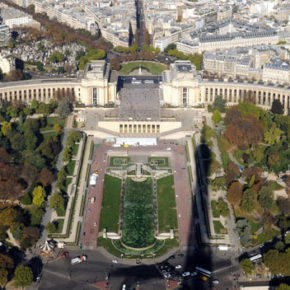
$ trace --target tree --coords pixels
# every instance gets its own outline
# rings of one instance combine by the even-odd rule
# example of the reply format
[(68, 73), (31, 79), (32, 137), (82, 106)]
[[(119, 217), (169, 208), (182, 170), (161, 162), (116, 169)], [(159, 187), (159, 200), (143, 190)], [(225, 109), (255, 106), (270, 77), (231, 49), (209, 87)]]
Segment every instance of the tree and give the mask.
[(54, 124), (53, 129), (58, 133), (60, 133), (62, 128), (59, 124)]
[(11, 133), (12, 126), (11, 128), (11, 123), (9, 122), (3, 121), (1, 124), (1, 131), (4, 136), (7, 136), (10, 131)]
[(279, 252), (278, 250), (270, 250), (264, 254), (263, 255), (264, 264), (269, 268), (272, 274), (277, 274), (282, 273), (281, 270), (281, 261), (280, 257)]
[(51, 196), (50, 201), (50, 206), (51, 210), (52, 208), (56, 210), (57, 211), (63, 211), (65, 208), (65, 200), (62, 195), (59, 191), (57, 191)]
[(277, 200), (278, 206), (280, 210), (283, 215), (289, 215), (290, 213), (290, 198), (284, 199), (285, 198), (280, 198)]
[(271, 209), (271, 208), (273, 204), (273, 193), (270, 187), (266, 186), (264, 186), (260, 189), (258, 197), (258, 201), (262, 207), (267, 209)]
[(230, 203), (235, 206), (239, 206), (241, 202), (242, 196), (242, 191), (243, 185), (237, 181), (238, 182), (233, 182), (230, 186), (227, 192), (227, 199), (229, 202)]
[(281, 252), (282, 251), (285, 249), (285, 243), (284, 245), (283, 241), (278, 241), (277, 243), (276, 241), (275, 248), (276, 249)]
[(245, 258), (246, 259), (242, 259), (240, 263), (241, 268), (242, 268), (246, 275), (248, 275), (252, 273), (254, 269), (254, 265), (253, 264), (249, 259)]
[(24, 79), (24, 75), (22, 71), (18, 69), (14, 70), (12, 70), (7, 74), (5, 76), (5, 81), (9, 82), (14, 81), (19, 81)]
[(121, 66), (119, 60), (115, 58), (113, 60), (112, 58), (110, 62), (112, 70), (120, 70)]
[(217, 110), (214, 110), (212, 117), (213, 122), (216, 124), (218, 124), (222, 119), (220, 112), (216, 109)]
[(228, 164), (228, 166), (226, 174), (226, 183), (229, 185), (234, 181), (236, 180), (240, 173), (238, 166), (233, 162), (231, 160)]
[(62, 160), (64, 162), (68, 162), (72, 157), (72, 151), (71, 147), (65, 147)]
[(41, 207), (45, 201), (46, 193), (43, 187), (41, 186), (36, 186), (33, 191), (32, 193), (33, 197), (33, 201), (32, 199), (33, 204), (39, 207)]
[(11, 226), (18, 220), (19, 216), (19, 214), (17, 210), (11, 207), (10, 207), (1, 211), (0, 216), (0, 224), (6, 226), (10, 227)]
[(54, 176), (52, 172), (46, 168), (43, 168), (40, 173), (39, 176), (39, 180), (42, 184), (45, 187), (51, 184), (54, 180)]
[(32, 246), (38, 240), (39, 236), (39, 228), (37, 227), (25, 227), (23, 231), (22, 237), (20, 243), (21, 247), (24, 249), (26, 249)]
[(290, 290), (290, 285), (284, 284), (286, 283), (282, 283), (277, 287), (274, 289), (279, 290)]
[(248, 189), (243, 193), (242, 198), (242, 202), (241, 206), (243, 210), (250, 213), (254, 210), (255, 206), (255, 202), (254, 204), (256, 197), (255, 193), (252, 189)]
[(67, 145), (71, 147), (71, 145), (72, 147), (75, 143), (80, 141), (81, 135), (79, 131), (75, 130), (70, 130), (70, 131), (67, 138)]
[(0, 268), (0, 285), (1, 287), (5, 287), (6, 283), (7, 285), (8, 279), (8, 271), (4, 268)]
[(284, 109), (282, 104), (281, 103), (279, 99), (275, 99), (272, 104), (271, 108), (271, 112), (275, 114), (283, 114)]
[(44, 212), (45, 211), (41, 208), (36, 206), (34, 206), (29, 209), (30, 217), (30, 225), (33, 226), (39, 226), (41, 223)]
[(31, 268), (23, 265), (19, 265), (15, 270), (14, 277), (14, 283), (15, 287), (23, 287), (29, 286), (32, 284), (33, 278), (33, 274)]
[(59, 118), (63, 118), (63, 119), (67, 117), (71, 112), (71, 106), (70, 102), (66, 99), (62, 99), (58, 104), (58, 106), (56, 110), (56, 113), (61, 117)]
[(12, 258), (7, 255), (3, 254), (0, 254), (0, 269), (3, 268), (9, 270), (9, 271), (13, 269), (14, 267), (14, 262)]
[(212, 105), (212, 111), (217, 110), (222, 113), (225, 113), (225, 108), (226, 100), (221, 97), (223, 96), (216, 96), (214, 101)]
[(224, 217), (228, 217), (230, 213), (228, 207), (227, 203), (220, 198), (217, 203), (216, 206), (217, 211), (219, 211), (220, 215), (222, 215)]
[(147, 29), (145, 29), (143, 33), (144, 42), (146, 45), (150, 45), (150, 36)]
[(165, 53), (168, 53), (170, 49), (171, 50), (175, 50), (176, 48), (176, 44), (174, 43), (172, 43), (168, 45), (164, 50)]
[(264, 133), (264, 139), (267, 144), (272, 145), (279, 142), (281, 134), (283, 133), (283, 131), (276, 127), (275, 123), (274, 122), (271, 128), (271, 129)]
[(49, 233), (53, 233), (56, 232), (56, 225), (52, 222), (50, 222), (46, 224), (45, 228)]
[(37, 136), (31, 131), (26, 131), (24, 135), (24, 139), (26, 148), (27, 150), (31, 150), (31, 151), (35, 149), (37, 144), (38, 140)]

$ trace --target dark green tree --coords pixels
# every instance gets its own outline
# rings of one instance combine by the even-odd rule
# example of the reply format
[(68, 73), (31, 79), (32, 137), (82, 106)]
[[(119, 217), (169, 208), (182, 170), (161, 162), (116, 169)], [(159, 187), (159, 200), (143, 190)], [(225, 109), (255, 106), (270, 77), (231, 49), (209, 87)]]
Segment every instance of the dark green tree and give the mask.
[(270, 209), (272, 207), (273, 203), (273, 193), (270, 187), (266, 186), (264, 186), (260, 189), (258, 197), (258, 201), (263, 208)]
[(212, 105), (212, 109), (213, 111), (217, 110), (222, 113), (225, 113), (225, 108), (226, 100), (221, 97), (223, 96), (216, 96), (214, 101)]
[(15, 270), (14, 277), (14, 283), (15, 287), (26, 287), (31, 285), (33, 280), (33, 274), (31, 268), (23, 265), (19, 265)]
[(275, 114), (283, 114), (284, 110), (283, 105), (281, 103), (279, 99), (275, 99), (272, 104), (271, 108), (271, 112)]

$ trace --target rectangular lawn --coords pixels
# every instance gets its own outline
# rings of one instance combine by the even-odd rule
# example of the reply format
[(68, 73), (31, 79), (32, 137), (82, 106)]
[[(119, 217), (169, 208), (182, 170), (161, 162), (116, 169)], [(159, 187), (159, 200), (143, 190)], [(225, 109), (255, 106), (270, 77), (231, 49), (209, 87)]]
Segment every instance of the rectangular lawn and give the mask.
[(152, 180), (150, 177), (145, 180), (140, 182), (127, 178), (126, 183), (125, 193), (125, 197), (123, 209), (123, 228), (122, 237), (123, 241), (126, 245), (131, 247), (138, 248), (145, 247), (152, 244), (155, 240), (154, 233), (154, 212), (153, 203)]
[(158, 211), (158, 217), (159, 229), (159, 233), (169, 232), (171, 228), (176, 230), (177, 226), (176, 203), (175, 196), (173, 175), (157, 180), (157, 189)]
[(107, 175), (105, 175), (104, 184), (103, 196), (102, 205), (101, 215), (99, 229), (101, 232), (106, 227), (108, 232), (118, 232), (118, 225), (120, 209), (121, 187), (121, 179)]

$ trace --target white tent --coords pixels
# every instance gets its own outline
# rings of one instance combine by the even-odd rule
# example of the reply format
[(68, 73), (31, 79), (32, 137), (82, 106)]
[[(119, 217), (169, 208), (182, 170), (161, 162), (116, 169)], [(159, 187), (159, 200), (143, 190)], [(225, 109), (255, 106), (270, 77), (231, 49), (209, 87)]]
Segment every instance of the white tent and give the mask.
[(134, 146), (150, 146), (157, 145), (157, 139), (155, 138), (116, 138), (116, 145), (119, 146), (125, 145)]
[(54, 246), (51, 244), (46, 240), (46, 241), (43, 246), (40, 247), (40, 249), (44, 252), (49, 252), (53, 251)]

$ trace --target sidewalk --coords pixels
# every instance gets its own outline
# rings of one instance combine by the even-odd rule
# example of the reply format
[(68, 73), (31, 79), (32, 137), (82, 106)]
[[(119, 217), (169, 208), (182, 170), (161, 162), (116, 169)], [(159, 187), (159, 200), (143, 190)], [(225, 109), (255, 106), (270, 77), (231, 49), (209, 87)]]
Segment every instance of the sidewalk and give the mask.
[[(61, 241), (67, 243), (74, 243), (79, 241), (76, 241), (77, 235), (80, 229), (78, 231), (78, 224), (83, 222), (83, 217), (79, 216), (80, 210), (82, 203), (82, 196), (85, 196), (86, 192), (87, 183), (86, 176), (87, 168), (89, 161), (91, 138), (89, 137), (86, 144), (84, 156), (82, 164), (80, 164), (80, 159), (83, 151), (84, 141), (82, 138), (81, 143), (78, 152), (76, 164), (77, 165), (74, 170), (74, 174), (73, 179), (70, 185), (68, 192), (71, 192), (70, 196), (70, 200), (66, 212), (65, 221), (63, 229), (62, 234), (65, 234), (67, 230), (67, 226), (69, 222), (70, 213), (72, 209), (73, 210), (72, 222), (69, 237), (67, 238), (55, 238), (56, 241)], [(79, 184), (78, 188), (76, 188), (77, 176), (78, 176), (77, 171), (81, 167), (80, 177)], [(76, 199), (74, 208), (72, 208), (72, 204), (75, 197)]]

